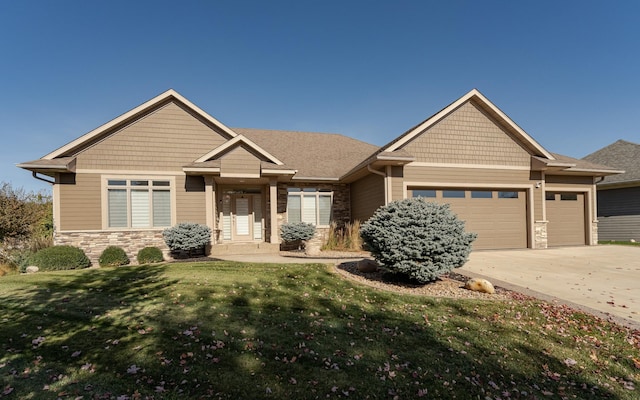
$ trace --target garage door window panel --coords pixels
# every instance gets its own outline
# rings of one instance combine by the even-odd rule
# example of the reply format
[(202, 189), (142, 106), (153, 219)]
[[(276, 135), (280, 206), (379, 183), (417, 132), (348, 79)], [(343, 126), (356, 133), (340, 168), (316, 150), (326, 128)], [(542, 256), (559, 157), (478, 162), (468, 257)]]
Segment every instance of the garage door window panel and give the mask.
[(519, 192), (507, 191), (502, 191), (498, 192), (498, 198), (503, 199), (518, 199), (519, 197)]
[(465, 198), (465, 191), (461, 190), (442, 190), (443, 198)]
[(472, 191), (471, 194), (471, 198), (474, 199), (491, 199), (492, 197), (493, 192), (491, 191)]

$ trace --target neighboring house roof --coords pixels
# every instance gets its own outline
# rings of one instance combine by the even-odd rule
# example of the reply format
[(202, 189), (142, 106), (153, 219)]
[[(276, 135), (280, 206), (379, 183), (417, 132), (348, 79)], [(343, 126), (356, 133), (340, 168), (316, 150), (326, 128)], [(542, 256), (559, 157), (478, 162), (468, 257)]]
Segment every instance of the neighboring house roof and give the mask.
[(624, 173), (607, 178), (597, 185), (600, 187), (617, 186), (633, 186), (640, 185), (640, 144), (638, 144), (623, 140), (619, 140), (595, 152), (584, 157), (583, 160), (594, 162), (624, 171)]
[(377, 150), (379, 147), (362, 141), (338, 134), (256, 129), (240, 128), (232, 128), (235, 132), (246, 137), (283, 162), (286, 166), (297, 170), (294, 179), (332, 179), (336, 180)]

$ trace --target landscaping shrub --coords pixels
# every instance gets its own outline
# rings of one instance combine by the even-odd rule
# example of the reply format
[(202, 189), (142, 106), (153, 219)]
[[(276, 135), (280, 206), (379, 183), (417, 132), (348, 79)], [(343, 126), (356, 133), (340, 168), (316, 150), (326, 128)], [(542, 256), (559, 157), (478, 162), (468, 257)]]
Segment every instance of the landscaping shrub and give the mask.
[(115, 246), (109, 246), (102, 252), (99, 258), (99, 265), (102, 267), (115, 267), (125, 265), (129, 265), (130, 261), (126, 253), (122, 248)]
[(208, 226), (194, 223), (180, 223), (173, 227), (165, 229), (163, 232), (163, 237), (167, 245), (172, 252), (187, 252), (190, 254), (196, 250), (202, 249), (211, 242), (211, 230)]
[(164, 260), (162, 251), (157, 247), (145, 247), (138, 252), (137, 257), (138, 264), (146, 264), (160, 262)]
[(286, 223), (281, 226), (281, 237), (284, 242), (306, 241), (310, 239), (315, 235), (316, 229), (314, 225), (309, 223), (301, 222), (294, 223)]
[(79, 248), (72, 246), (65, 245), (61, 246), (55, 246), (42, 249), (35, 253), (29, 260), (29, 265), (35, 265), (41, 270), (45, 271), (58, 270), (65, 270), (85, 268), (90, 266), (91, 262), (84, 252), (84, 251)]
[(362, 225), (360, 232), (365, 243), (378, 263), (391, 273), (402, 274), (423, 283), (435, 280), (441, 275), (463, 265), (466, 261), (471, 250), (471, 244), (478, 235), (465, 232), (464, 223), (450, 210), (449, 205), (429, 202), (421, 198), (412, 198), (393, 202), (379, 208), (369, 220)]

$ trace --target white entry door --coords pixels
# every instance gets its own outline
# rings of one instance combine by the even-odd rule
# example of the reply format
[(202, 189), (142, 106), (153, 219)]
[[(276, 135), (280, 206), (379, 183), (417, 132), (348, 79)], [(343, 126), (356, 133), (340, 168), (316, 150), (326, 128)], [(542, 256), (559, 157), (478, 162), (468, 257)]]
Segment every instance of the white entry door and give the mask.
[(253, 238), (252, 232), (253, 222), (253, 214), (251, 208), (251, 196), (236, 196), (234, 200), (234, 220), (233, 222), (234, 240), (252, 240)]

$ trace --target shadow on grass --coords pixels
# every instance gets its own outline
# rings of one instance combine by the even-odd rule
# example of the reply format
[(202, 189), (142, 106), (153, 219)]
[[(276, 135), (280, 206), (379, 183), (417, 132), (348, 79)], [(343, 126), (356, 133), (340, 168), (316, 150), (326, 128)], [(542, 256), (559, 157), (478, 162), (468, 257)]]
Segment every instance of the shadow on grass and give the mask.
[[(613, 392), (595, 388), (587, 376), (571, 371), (545, 349), (537, 348), (535, 343), (518, 343), (518, 349), (501, 350), (500, 338), (520, 335), (518, 328), (496, 322), (495, 326), (480, 321), (488, 314), (473, 308), (482, 303), (421, 298), (376, 291), (343, 281), (319, 265), (270, 266), (233, 263), (198, 263), (98, 270), (34, 278), (30, 289), (0, 294), (3, 322), (0, 338), (4, 355), (0, 360), (0, 377), (17, 398), (163, 398), (316, 398), (320, 397), (381, 398), (468, 398), (485, 397), (536, 398), (566, 390), (580, 398), (617, 398)], [(561, 373), (560, 380), (548, 379), (542, 366)]]

